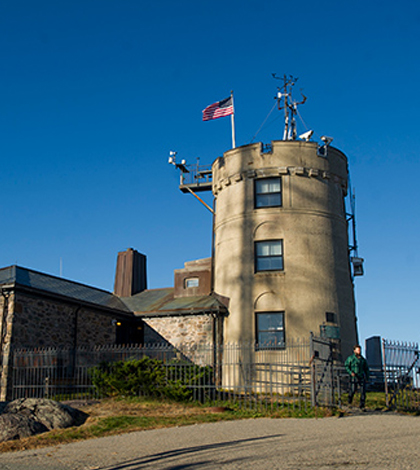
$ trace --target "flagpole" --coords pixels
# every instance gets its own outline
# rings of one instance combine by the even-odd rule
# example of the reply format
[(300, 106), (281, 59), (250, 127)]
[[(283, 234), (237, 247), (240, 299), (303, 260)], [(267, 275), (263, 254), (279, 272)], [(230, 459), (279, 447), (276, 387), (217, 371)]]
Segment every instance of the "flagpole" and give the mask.
[(234, 105), (233, 91), (231, 91), (232, 105), (233, 112), (231, 115), (232, 136), (232, 148), (236, 148), (235, 131), (235, 123), (234, 116), (235, 112)]

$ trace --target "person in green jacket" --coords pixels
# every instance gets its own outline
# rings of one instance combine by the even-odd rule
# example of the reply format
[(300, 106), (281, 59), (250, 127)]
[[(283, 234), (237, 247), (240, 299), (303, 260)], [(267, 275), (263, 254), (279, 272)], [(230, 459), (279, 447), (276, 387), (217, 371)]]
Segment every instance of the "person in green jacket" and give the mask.
[(345, 367), (350, 376), (350, 389), (348, 399), (349, 404), (351, 404), (357, 389), (360, 388), (360, 408), (363, 409), (365, 405), (366, 391), (366, 384), (369, 379), (369, 367), (367, 361), (361, 354), (361, 345), (356, 345), (353, 349), (353, 354), (346, 359), (345, 363)]

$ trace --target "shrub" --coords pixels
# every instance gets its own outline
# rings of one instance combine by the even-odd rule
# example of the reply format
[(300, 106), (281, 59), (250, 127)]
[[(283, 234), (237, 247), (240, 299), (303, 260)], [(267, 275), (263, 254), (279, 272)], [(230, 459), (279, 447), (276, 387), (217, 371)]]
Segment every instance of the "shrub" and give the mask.
[(113, 362), (103, 362), (90, 370), (91, 379), (96, 391), (102, 396), (136, 396), (165, 397), (180, 401), (184, 401), (193, 398), (193, 388), (198, 385), (203, 386), (210, 384), (211, 374), (211, 369), (207, 367), (201, 367), (189, 364), (172, 363), (165, 366), (162, 361), (145, 356), (139, 360), (133, 360)]

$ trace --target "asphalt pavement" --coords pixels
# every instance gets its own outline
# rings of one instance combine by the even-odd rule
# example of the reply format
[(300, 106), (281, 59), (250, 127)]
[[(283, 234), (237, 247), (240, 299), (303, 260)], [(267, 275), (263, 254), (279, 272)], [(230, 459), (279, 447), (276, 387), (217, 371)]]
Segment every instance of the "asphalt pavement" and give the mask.
[(260, 419), (223, 422), (137, 432), (41, 449), (0, 454), (0, 470), (113, 470), (162, 469), (170, 470), (219, 469), (239, 469), (326, 470), (337, 469), (350, 470), (363, 469), (420, 470), (420, 417), (406, 416), (390, 413), (366, 414), (356, 416), (318, 419)]

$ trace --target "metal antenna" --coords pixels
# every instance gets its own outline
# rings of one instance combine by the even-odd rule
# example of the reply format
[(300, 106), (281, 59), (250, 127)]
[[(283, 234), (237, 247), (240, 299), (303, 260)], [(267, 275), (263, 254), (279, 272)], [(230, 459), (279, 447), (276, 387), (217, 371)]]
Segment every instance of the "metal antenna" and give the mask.
[[(353, 266), (353, 276), (361, 276), (364, 274), (364, 270), (363, 265), (364, 259), (359, 257), (358, 251), (358, 247), (356, 229), (355, 201), (355, 197), (354, 188), (351, 187), (350, 174), (348, 175), (349, 184), (350, 213), (346, 213), (347, 219), (347, 224), (351, 223), (352, 232), (353, 244), (349, 246), (350, 261)], [(353, 254), (353, 256), (350, 255)]]
[(272, 75), (274, 79), (283, 80), (283, 86), (277, 88), (278, 92), (276, 98), (279, 110), (284, 109), (284, 127), (283, 140), (296, 140), (297, 135), (296, 126), (296, 122), (297, 106), (305, 103), (307, 98), (302, 93), (302, 101), (298, 102), (292, 100), (292, 88), (299, 79), (292, 76), (283, 75), (283, 78), (277, 77), (274, 72)]
[(355, 200), (354, 187), (353, 189), (350, 183), (349, 186), (350, 213), (348, 216), (348, 221), (351, 222), (353, 243), (350, 247), (350, 251), (353, 251), (355, 257), (358, 257), (358, 248), (356, 230), (356, 225), (355, 204)]

